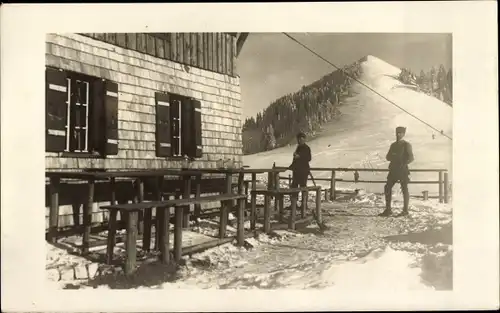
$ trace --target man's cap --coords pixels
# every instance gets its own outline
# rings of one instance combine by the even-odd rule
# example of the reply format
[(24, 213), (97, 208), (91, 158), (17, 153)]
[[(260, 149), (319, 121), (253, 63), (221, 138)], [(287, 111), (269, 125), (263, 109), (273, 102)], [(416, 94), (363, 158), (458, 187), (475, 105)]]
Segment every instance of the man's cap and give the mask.
[(306, 138), (306, 137), (305, 133), (301, 132), (300, 131), (297, 135), (297, 138)]
[(399, 133), (405, 133), (406, 131), (406, 127), (405, 127), (400, 126), (396, 128), (396, 132)]

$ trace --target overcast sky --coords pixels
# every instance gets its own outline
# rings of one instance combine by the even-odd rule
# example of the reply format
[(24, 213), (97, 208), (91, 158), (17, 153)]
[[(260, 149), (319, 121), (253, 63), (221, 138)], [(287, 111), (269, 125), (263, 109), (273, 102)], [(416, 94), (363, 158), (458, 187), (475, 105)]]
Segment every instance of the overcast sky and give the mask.
[[(281, 33), (251, 33), (247, 39), (238, 60), (238, 72), (240, 76), (243, 111), (243, 118), (253, 116), (266, 107), (274, 100), (288, 93), (293, 92), (335, 70), (332, 66), (317, 57)], [(296, 33), (291, 35), (312, 49), (337, 66), (343, 66), (354, 62), (367, 55), (373, 55), (395, 66), (409, 68), (418, 74), (421, 69), (427, 70), (434, 65), (443, 64), (447, 69), (451, 67), (452, 53), (452, 40), (450, 34), (427, 34), (327, 33)]]

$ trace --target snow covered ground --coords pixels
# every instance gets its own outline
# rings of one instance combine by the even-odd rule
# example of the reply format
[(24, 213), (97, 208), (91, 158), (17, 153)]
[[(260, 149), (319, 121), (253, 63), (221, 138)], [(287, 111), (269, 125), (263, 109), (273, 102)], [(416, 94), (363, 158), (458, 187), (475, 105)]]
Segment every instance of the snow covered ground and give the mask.
[[(382, 192), (383, 185), (351, 184), (340, 184), (340, 188), (366, 190), (357, 197), (347, 202), (322, 202), (323, 216), (327, 229), (322, 232), (316, 224), (294, 232), (276, 230), (272, 236), (261, 235), (257, 238), (247, 239), (247, 248), (238, 248), (230, 243), (185, 258), (185, 263), (176, 270), (153, 262), (141, 267), (133, 278), (126, 279), (121, 275), (111, 274), (96, 278), (97, 265), (77, 256), (69, 255), (66, 251), (47, 244), (47, 278), (55, 288), (150, 288), (167, 289), (171, 288), (264, 289), (286, 288), (291, 289), (318, 288), (332, 290), (343, 289), (374, 289), (405, 290), (452, 289), (452, 205), (411, 199), (410, 218), (376, 217), (384, 208), (384, 200), (373, 192)], [(313, 151), (312, 167), (364, 167), (387, 168), (385, 155), (390, 144), (394, 139), (394, 127), (401, 125), (408, 127), (406, 139), (412, 143), (415, 156), (414, 168), (447, 168), (451, 172), (452, 142), (434, 131), (362, 86), (354, 84), (356, 95), (340, 108), (342, 114), (340, 119), (326, 126), (321, 134), (308, 143)], [(375, 57), (369, 56), (361, 63), (362, 73), (361, 80), (408, 111), (452, 137), (452, 110), (448, 105), (434, 98), (405, 87), (393, 77), (400, 73), (398, 69)], [(289, 165), (295, 147), (291, 146), (244, 157), (244, 164), (253, 167), (271, 167), (274, 161), (279, 166)], [(437, 191), (437, 186), (410, 185), (410, 192), (418, 195), (422, 190)], [(437, 174), (416, 173), (411, 175), (413, 180), (437, 180)], [(207, 222), (194, 231), (204, 234), (214, 234), (213, 222)], [(64, 278), (53, 269), (58, 266), (74, 267), (79, 264), (79, 272), (67, 270)], [(385, 174), (360, 173), (360, 179), (385, 179)], [(394, 205), (396, 212), (402, 207), (401, 198), (395, 190)], [(317, 172), (314, 177), (328, 177), (329, 173)], [(340, 172), (338, 177), (352, 178)]]
[[(322, 207), (326, 230), (322, 232), (315, 223), (297, 231), (275, 231), (272, 236), (262, 235), (248, 239), (246, 248), (239, 248), (230, 243), (184, 258), (185, 264), (176, 269), (163, 266), (155, 262), (141, 266), (134, 277), (128, 279), (115, 273), (101, 276), (95, 275), (98, 267), (95, 263), (90, 265), (90, 277), (80, 274), (80, 279), (74, 279), (72, 270), (59, 280), (58, 275), (47, 276), (55, 288), (153, 288), (157, 289), (182, 288), (250, 289), (254, 288), (267, 289), (283, 288), (290, 289), (319, 288), (333, 291), (337, 288), (344, 290), (351, 288), (362, 289), (419, 290), (452, 289), (452, 270), (451, 207), (434, 202), (414, 200), (410, 209), (411, 218), (382, 218), (375, 215), (380, 212), (380, 199), (373, 195), (366, 195), (352, 201), (344, 203), (325, 202)], [(78, 256), (68, 255), (66, 251), (48, 244), (48, 268), (53, 264), (69, 266), (91, 262)], [(397, 199), (396, 208), (402, 205)], [(205, 228), (209, 228), (209, 223), (205, 223)]]

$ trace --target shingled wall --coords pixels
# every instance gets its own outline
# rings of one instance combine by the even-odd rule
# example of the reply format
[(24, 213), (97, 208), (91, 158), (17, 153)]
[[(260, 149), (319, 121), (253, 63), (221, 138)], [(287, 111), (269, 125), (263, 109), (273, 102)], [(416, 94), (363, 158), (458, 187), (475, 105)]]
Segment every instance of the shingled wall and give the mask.
[(155, 156), (155, 106), (154, 95), (156, 91), (170, 92), (195, 98), (201, 101), (202, 109), (202, 133), (203, 157), (195, 161), (191, 166), (202, 168), (214, 168), (218, 159), (233, 159), (241, 164), (242, 153), (240, 85), (239, 78), (208, 71), (193, 67), (188, 67), (168, 60), (162, 59), (102, 42), (85, 36), (74, 34), (48, 34), (46, 40), (46, 65), (112, 80), (118, 83), (119, 93), (118, 99), (119, 103), (119, 154), (105, 159), (67, 158), (55, 153), (46, 153), (46, 166), (47, 170), (94, 168), (120, 169), (180, 167), (180, 161), (175, 161)]
[[(118, 82), (118, 123), (119, 149), (118, 154), (100, 158), (64, 157), (59, 153), (46, 152), (46, 170), (78, 170), (92, 168), (105, 168), (109, 170), (149, 169), (160, 168), (181, 168), (181, 161), (155, 156), (155, 92), (169, 92), (201, 100), (203, 156), (190, 165), (196, 168), (215, 168), (219, 159), (234, 159), (237, 167), (242, 165), (241, 98), (239, 77), (222, 74), (178, 63), (120, 47), (78, 34), (48, 34), (46, 38), (46, 65), (52, 67), (81, 73)], [(59, 226), (68, 226), (73, 224), (73, 207), (69, 205), (60, 205)], [(92, 222), (101, 222), (107, 218), (106, 214), (98, 209), (99, 203), (94, 203)], [(81, 204), (77, 204), (76, 209), (81, 212)], [(48, 207), (45, 214), (48, 218)]]

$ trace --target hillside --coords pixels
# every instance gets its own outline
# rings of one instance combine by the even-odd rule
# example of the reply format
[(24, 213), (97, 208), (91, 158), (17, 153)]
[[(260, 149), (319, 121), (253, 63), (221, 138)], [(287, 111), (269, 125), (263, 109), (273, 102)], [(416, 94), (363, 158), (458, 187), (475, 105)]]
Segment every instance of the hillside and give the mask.
[[(397, 80), (402, 83), (400, 87), (411, 88), (418, 92), (435, 98), (452, 106), (452, 73), (450, 68), (447, 72), (442, 65), (430, 68), (427, 72), (422, 70), (418, 77), (410, 70), (405, 68), (400, 69), (372, 56), (367, 56), (341, 70), (336, 70), (310, 85), (304, 86), (297, 92), (283, 96), (272, 103), (255, 117), (247, 118), (243, 126), (243, 151), (245, 155), (271, 150), (275, 148), (282, 147), (295, 142), (295, 134), (300, 131), (306, 132), (310, 138), (318, 135), (324, 130), (322, 126), (332, 121), (341, 119), (341, 107), (354, 101), (353, 97), (359, 92), (355, 81), (349, 77), (358, 79), (364, 75), (369, 80), (364, 83), (370, 84), (369, 72), (378, 66), (385, 69), (384, 74)], [(363, 69), (368, 72), (363, 74)], [(360, 66), (361, 62), (365, 66)], [(372, 64), (367, 67), (368, 63)]]
[[(394, 127), (401, 125), (408, 127), (406, 138), (412, 143), (416, 161), (412, 164), (412, 168), (446, 168), (451, 170), (452, 141), (438, 133), (385, 100), (375, 93), (356, 82), (352, 82), (345, 93), (352, 93), (343, 99), (344, 105), (338, 105), (339, 114), (337, 118), (324, 123), (318, 136), (308, 142), (312, 150), (313, 156), (311, 167), (364, 167), (387, 168), (385, 155), (390, 144), (394, 139)], [(359, 79), (409, 112), (451, 137), (452, 137), (452, 107), (436, 98), (428, 95), (400, 82), (397, 78), (401, 70), (373, 56), (368, 56), (359, 61)], [(251, 155), (244, 156), (244, 164), (254, 167), (270, 167), (274, 162), (282, 167), (290, 164), (295, 144), (287, 146)], [(436, 180), (436, 178), (422, 173), (411, 174), (414, 180), (427, 179)], [(413, 194), (422, 188), (434, 188), (426, 185), (412, 185)], [(362, 187), (380, 191), (381, 185), (361, 186)], [(384, 174), (370, 174), (369, 178), (384, 179)], [(318, 178), (329, 173), (316, 173)], [(362, 175), (360, 179), (367, 178)]]
[(359, 61), (340, 70), (335, 71), (323, 77), (310, 85), (304, 86), (298, 91), (292, 94), (288, 94), (274, 101), (262, 112), (257, 114), (256, 118), (248, 118), (243, 125), (243, 154), (251, 154), (271, 150), (277, 147), (285, 146), (295, 141), (295, 136), (300, 130), (311, 135), (317, 132), (322, 125), (338, 117), (340, 113), (339, 107), (345, 104), (346, 99), (354, 95), (351, 86), (353, 82), (352, 77), (359, 77), (360, 73)]

